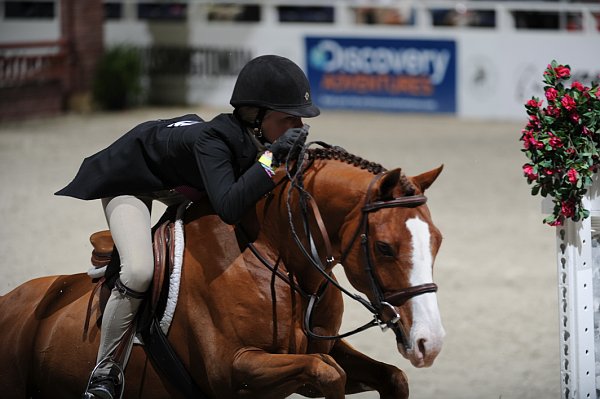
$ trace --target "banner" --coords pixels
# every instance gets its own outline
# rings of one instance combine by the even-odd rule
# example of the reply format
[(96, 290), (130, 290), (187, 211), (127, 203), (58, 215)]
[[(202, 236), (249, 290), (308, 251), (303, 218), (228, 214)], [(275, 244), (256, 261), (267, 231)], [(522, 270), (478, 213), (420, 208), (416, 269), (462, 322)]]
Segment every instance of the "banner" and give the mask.
[(356, 109), (413, 112), (456, 113), (456, 48), (454, 40), (417, 40), (362, 38), (305, 37), (307, 73), (312, 88), (313, 100), (317, 105), (324, 108)]

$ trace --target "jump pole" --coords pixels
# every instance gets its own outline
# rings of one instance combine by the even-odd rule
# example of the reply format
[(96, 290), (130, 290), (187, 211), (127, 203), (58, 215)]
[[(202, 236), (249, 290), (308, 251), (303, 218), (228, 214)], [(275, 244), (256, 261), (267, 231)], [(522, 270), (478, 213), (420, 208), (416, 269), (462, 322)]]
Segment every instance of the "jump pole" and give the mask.
[[(565, 221), (563, 226), (556, 226), (558, 280), (559, 332), (561, 399), (584, 399), (600, 397), (600, 380), (598, 375), (600, 367), (596, 367), (596, 357), (600, 363), (600, 353), (596, 355), (596, 347), (600, 348), (598, 340), (598, 317), (600, 297), (600, 262), (593, 259), (600, 259), (600, 182), (596, 174), (583, 200), (583, 206), (590, 211), (590, 217), (576, 223), (569, 219)], [(543, 213), (551, 214), (553, 204), (548, 198), (542, 202)]]

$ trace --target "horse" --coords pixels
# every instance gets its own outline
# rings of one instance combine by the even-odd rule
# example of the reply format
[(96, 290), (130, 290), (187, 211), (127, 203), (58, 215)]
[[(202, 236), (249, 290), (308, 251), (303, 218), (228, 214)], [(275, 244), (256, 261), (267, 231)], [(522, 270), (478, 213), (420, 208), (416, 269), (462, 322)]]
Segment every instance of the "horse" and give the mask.
[[(223, 223), (205, 200), (193, 204), (184, 215), (185, 246), (179, 300), (167, 338), (198, 388), (209, 398), (284, 398), (296, 392), (309, 397), (344, 398), (346, 394), (375, 390), (383, 398), (408, 398), (409, 390), (406, 374), (397, 367), (371, 359), (348, 344), (341, 333), (344, 291), (375, 314), (369, 325), (394, 330), (398, 351), (416, 367), (430, 367), (441, 349), (444, 336), (433, 279), (433, 265), (443, 237), (433, 223), (423, 194), (439, 176), (443, 166), (409, 178), (398, 168), (389, 170), (336, 147), (310, 149), (302, 153), (303, 163), (294, 172), (277, 170), (275, 189), (258, 203), (244, 229), (252, 244), (245, 246), (237, 228)], [(44, 277), (26, 282), (0, 298), (0, 390), (3, 398), (80, 398), (94, 365), (99, 341), (99, 323), (93, 323), (86, 334), (82, 333), (88, 302), (95, 285), (85, 273)], [(126, 369), (124, 398), (185, 398), (175, 383), (156, 371), (142, 347), (135, 345)], [(331, 268), (340, 263), (351, 285), (362, 294), (353, 294), (338, 284)]]

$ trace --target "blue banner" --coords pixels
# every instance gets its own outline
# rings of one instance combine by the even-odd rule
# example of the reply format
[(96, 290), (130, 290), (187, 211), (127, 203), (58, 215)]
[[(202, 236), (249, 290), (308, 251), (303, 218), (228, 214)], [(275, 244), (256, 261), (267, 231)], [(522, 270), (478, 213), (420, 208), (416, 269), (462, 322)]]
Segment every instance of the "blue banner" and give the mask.
[(456, 46), (454, 40), (416, 40), (360, 38), (305, 37), (307, 73), (312, 88), (313, 100), (318, 106), (325, 108), (355, 109), (413, 112), (456, 113)]

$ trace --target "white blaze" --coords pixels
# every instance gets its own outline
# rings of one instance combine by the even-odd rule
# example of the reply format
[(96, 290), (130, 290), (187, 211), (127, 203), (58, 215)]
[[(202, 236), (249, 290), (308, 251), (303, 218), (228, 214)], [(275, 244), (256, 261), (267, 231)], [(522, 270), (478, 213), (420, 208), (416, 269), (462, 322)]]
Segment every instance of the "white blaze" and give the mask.
[[(442, 326), (435, 293), (427, 293), (412, 298), (412, 308), (413, 324), (410, 332), (411, 350), (407, 355), (415, 367), (429, 367), (441, 349), (445, 332)], [(412, 269), (409, 280), (411, 287), (433, 282), (433, 258), (431, 250), (431, 236), (428, 224), (417, 218), (407, 220), (406, 225), (411, 234), (412, 252)]]

